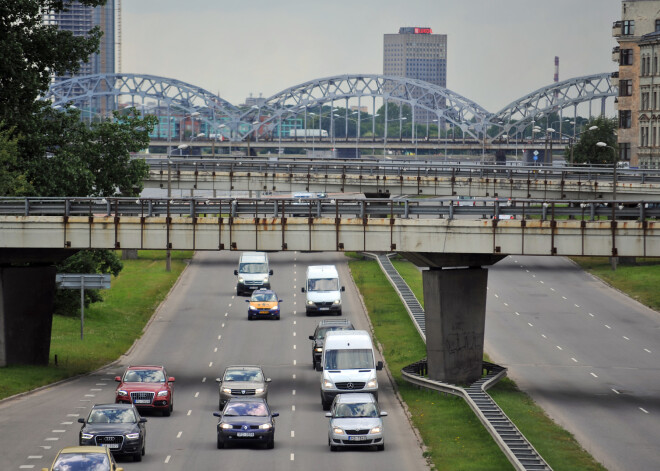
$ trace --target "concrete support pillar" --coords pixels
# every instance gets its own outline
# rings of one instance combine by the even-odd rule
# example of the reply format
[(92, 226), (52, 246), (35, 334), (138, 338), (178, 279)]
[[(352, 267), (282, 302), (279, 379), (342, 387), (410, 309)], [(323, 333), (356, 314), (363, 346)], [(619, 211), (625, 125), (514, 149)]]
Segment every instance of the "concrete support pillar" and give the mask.
[(15, 364), (47, 365), (49, 361), (49, 356), (52, 322), (53, 304), (55, 292), (55, 278), (56, 270), (54, 266), (38, 266), (36, 267), (0, 267), (0, 367)]
[(423, 271), (423, 289), (425, 309), (428, 374), (431, 379), (457, 384), (469, 384), (480, 378), (482, 373), (482, 367), (485, 325), (487, 278), (487, 268), (467, 268), (445, 269), (434, 268)]

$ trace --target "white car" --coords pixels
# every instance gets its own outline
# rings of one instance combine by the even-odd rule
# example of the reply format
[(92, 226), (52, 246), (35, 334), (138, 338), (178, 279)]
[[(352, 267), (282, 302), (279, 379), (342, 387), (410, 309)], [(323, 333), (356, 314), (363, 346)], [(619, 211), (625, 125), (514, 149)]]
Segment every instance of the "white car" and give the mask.
[(329, 419), (328, 444), (331, 451), (337, 451), (339, 447), (364, 446), (375, 446), (378, 451), (384, 450), (383, 422), (382, 417), (387, 416), (387, 412), (381, 411), (373, 395), (369, 393), (345, 393), (337, 395), (333, 401), (330, 412), (325, 414)]

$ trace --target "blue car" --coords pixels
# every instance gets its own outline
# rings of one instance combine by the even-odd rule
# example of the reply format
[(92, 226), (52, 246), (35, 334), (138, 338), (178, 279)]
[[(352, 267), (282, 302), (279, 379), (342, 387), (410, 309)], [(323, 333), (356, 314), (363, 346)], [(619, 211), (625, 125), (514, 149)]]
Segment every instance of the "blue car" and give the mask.
[(270, 318), (278, 320), (280, 319), (280, 307), (279, 303), (282, 302), (274, 291), (267, 289), (259, 289), (254, 291), (249, 300), (245, 301), (249, 303), (248, 312), (248, 320), (252, 320), (256, 318)]
[(231, 398), (221, 412), (214, 412), (213, 415), (220, 418), (217, 425), (217, 448), (221, 449), (230, 444), (262, 444), (268, 449), (274, 448), (275, 419), (279, 414), (271, 411), (266, 401), (260, 398), (241, 399)]

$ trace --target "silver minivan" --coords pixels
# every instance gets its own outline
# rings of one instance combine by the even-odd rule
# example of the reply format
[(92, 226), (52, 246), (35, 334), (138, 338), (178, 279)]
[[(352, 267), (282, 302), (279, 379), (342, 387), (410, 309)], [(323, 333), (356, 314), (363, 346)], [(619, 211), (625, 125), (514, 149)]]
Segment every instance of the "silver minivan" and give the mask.
[(239, 296), (245, 293), (249, 294), (254, 290), (261, 288), (270, 289), (270, 278), (273, 274), (273, 270), (269, 269), (268, 255), (264, 252), (244, 252), (240, 257), (238, 269), (233, 271), (237, 278), (236, 292)]

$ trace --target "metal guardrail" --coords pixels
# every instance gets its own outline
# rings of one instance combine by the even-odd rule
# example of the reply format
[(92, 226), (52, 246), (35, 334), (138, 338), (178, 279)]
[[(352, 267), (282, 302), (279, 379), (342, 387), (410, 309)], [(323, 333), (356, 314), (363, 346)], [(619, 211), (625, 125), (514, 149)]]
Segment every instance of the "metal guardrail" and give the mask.
[[(466, 388), (443, 382), (432, 380), (427, 377), (428, 370), (426, 358), (403, 368), (401, 372), (404, 379), (414, 385), (461, 397), (465, 400), (517, 471), (541, 470), (552, 471), (550, 467), (519, 430), (485, 391), (506, 375), (506, 368), (487, 362), (483, 362), (483, 368), (487, 374)], [(413, 323), (425, 341), (425, 315), (421, 305), (389, 259), (389, 254), (372, 255), (368, 254), (376, 259), (404, 303)]]
[(460, 201), (454, 198), (410, 199), (406, 198), (386, 199), (345, 198), (331, 199), (255, 198), (22, 198), (2, 197), (0, 201), (0, 215), (33, 216), (116, 216), (132, 216), (147, 217), (162, 216), (215, 217), (282, 218), (295, 216), (313, 218), (376, 218), (410, 218), (431, 217), (451, 219), (458, 217), (477, 219), (539, 219), (545, 221), (565, 219), (595, 220), (599, 218), (636, 220), (641, 221), (660, 217), (660, 201), (554, 200), (505, 200), (491, 199)]

